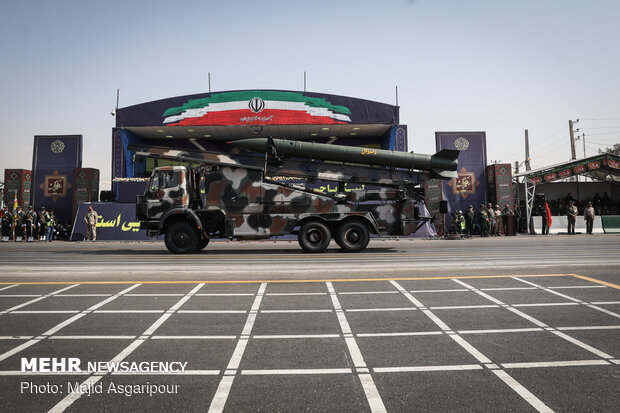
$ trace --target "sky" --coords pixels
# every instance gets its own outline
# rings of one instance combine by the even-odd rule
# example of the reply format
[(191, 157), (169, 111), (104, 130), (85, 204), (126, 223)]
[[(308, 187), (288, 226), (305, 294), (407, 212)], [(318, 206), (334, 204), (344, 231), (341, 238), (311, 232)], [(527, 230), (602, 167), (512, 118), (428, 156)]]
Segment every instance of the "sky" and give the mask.
[(299, 0), (253, 1), (231, 0), (209, 1), (110, 0), (106, 1), (33, 0), (28, 2), (6, 1), (0, 4), (0, 170), (15, 168), (31, 169), (34, 135), (83, 134), (84, 143), (83, 166), (101, 169), (101, 190), (110, 189), (111, 146), (116, 90), (120, 89), (120, 107), (181, 95), (207, 92), (209, 71), (212, 91), (251, 89), (303, 90), (303, 72), (307, 73), (307, 91), (348, 96), (394, 104), (397, 85), (401, 124), (408, 125), (410, 151), (435, 153), (435, 131), (486, 131), (488, 161), (524, 162), (524, 130), (528, 128), (533, 168), (541, 167), (571, 159), (568, 120), (578, 120), (577, 156), (583, 157), (583, 133), (587, 157), (620, 141), (620, 0), (533, 0), (515, 1), (479, 0)]

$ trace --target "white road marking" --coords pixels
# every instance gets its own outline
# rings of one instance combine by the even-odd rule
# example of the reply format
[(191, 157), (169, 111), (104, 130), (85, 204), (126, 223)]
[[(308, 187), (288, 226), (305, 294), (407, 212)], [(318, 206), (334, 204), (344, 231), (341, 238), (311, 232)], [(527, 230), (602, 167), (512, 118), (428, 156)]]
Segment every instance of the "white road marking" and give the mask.
[(418, 309), (414, 307), (402, 307), (398, 308), (365, 308), (347, 309), (343, 311), (350, 312), (375, 312), (396, 311), (415, 311)]
[(587, 344), (566, 334), (559, 331), (552, 331), (552, 333), (590, 352), (600, 357), (607, 359), (613, 359), (614, 357)]
[[(164, 314), (157, 319), (140, 337), (149, 337), (159, 327), (184, 303), (195, 294), (198, 290), (204, 286), (204, 283), (200, 283), (183, 297)], [(78, 392), (70, 393), (49, 411), (56, 413), (62, 412), (74, 402), (81, 397), (82, 393)], [(141, 338), (135, 340), (112, 359), (111, 362), (121, 362), (127, 357), (146, 340)], [(85, 380), (81, 385), (96, 384), (104, 375), (93, 375)], [(111, 300), (130, 290), (139, 285), (135, 285), (119, 293), (105, 300)], [(105, 301), (90, 308), (89, 310), (100, 307)]]
[(608, 325), (604, 326), (576, 326), (558, 327), (557, 329), (562, 331), (566, 330), (570, 331), (571, 330), (595, 330), (616, 329), (620, 329), (620, 325)]
[(0, 315), (2, 315), (13, 311), (14, 310), (27, 306), (31, 304), (50, 297), (54, 296), (54, 295), (78, 286), (80, 284), (75, 284), (68, 286), (48, 294), (39, 297), (21, 304), (15, 306), (0, 312)]
[(301, 334), (297, 335), (255, 335), (251, 337), (254, 339), (301, 339), (324, 338), (340, 338), (341, 334)]
[(459, 306), (439, 306), (429, 307), (429, 309), (434, 310), (441, 310), (462, 309), (474, 309), (495, 308), (500, 308), (500, 306), (498, 305), (493, 304), (489, 305), (475, 305), (465, 306), (467, 305)]
[(604, 360), (584, 360), (564, 361), (542, 362), (535, 362), (513, 363), (503, 363), (500, 365), (504, 368), (536, 368), (559, 367), (582, 366), (609, 365), (610, 363)]
[(242, 370), (240, 375), (312, 375), (335, 374), (351, 374), (352, 370), (349, 368), (334, 368), (330, 369), (276, 369), (254, 370)]
[(515, 304), (511, 304), (512, 307), (533, 307), (552, 306), (576, 306), (580, 305), (580, 303), (574, 302), (560, 302), (558, 303), (531, 303)]
[(434, 290), (410, 290), (411, 293), (441, 293), (460, 292), (466, 292), (470, 290), (464, 289), (436, 289)]
[[(351, 329), (349, 324), (343, 311), (337, 295), (331, 282), (325, 282), (329, 292), (332, 303), (336, 312), (340, 327), (345, 337), (345, 341), (354, 366), (358, 369), (366, 369), (367, 367), (360, 350), (354, 337), (351, 336)], [(380, 395), (370, 374), (358, 374), (359, 378), (372, 412), (385, 412), (386, 410)]]
[(575, 286), (560, 286), (550, 287), (548, 288), (553, 290), (556, 289), (583, 289), (602, 288), (610, 288), (604, 285), (577, 285)]
[(4, 287), (0, 288), (0, 291), (4, 291), (5, 290), (16, 287), (19, 284), (13, 284), (15, 285), (11, 285)]
[(92, 312), (98, 314), (149, 314), (153, 313), (160, 314), (165, 312), (167, 310), (96, 310)]
[(389, 337), (412, 336), (418, 336), (437, 335), (441, 335), (445, 333), (441, 331), (429, 331), (427, 332), (408, 332), (386, 333), (363, 333), (355, 334), (356, 337), (364, 338), (365, 337)]
[(226, 376), (225, 374), (220, 382), (208, 410), (209, 413), (218, 413), (223, 411), (226, 402), (235, 376)]
[(383, 402), (374, 382), (370, 374), (359, 374), (359, 378), (368, 401), (370, 408), (372, 412), (380, 413), (387, 412)]
[(179, 310), (176, 312), (180, 313), (185, 314), (245, 314), (249, 311), (243, 310)]
[(219, 384), (211, 403), (209, 407), (209, 412), (214, 413), (222, 412), (225, 406), (233, 381), (246, 347), (248, 339), (243, 337), (249, 337), (254, 326), (255, 320), (265, 293), (267, 283), (261, 283), (253, 303), (249, 314), (241, 334), (242, 338), (240, 338), (230, 359), (223, 377)]
[(305, 310), (299, 309), (301, 310), (261, 310), (260, 313), (263, 314), (267, 314), (288, 313), (331, 313), (334, 311), (331, 309), (313, 309)]
[(514, 329), (499, 329), (477, 330), (461, 330), (457, 332), (460, 334), (487, 334), (510, 333), (533, 332), (540, 332), (545, 330), (542, 328), (518, 328)]
[(216, 336), (214, 335), (210, 336), (206, 335), (188, 336), (160, 336), (154, 335), (150, 337), (151, 339), (168, 340), (221, 340), (234, 340), (238, 338), (238, 336), (232, 335), (224, 335)]
[(308, 293), (300, 292), (293, 292), (289, 293), (268, 293), (264, 295), (271, 296), (324, 296), (328, 294), (327, 292), (306, 292)]
[(136, 336), (124, 336), (120, 335), (116, 336), (96, 335), (91, 336), (83, 335), (77, 335), (61, 336), (56, 335), (48, 338), (50, 339), (54, 339), (77, 340), (119, 340), (117, 339), (124, 340), (132, 340), (136, 338)]
[(546, 413), (553, 413), (553, 410), (547, 406), (538, 398), (519, 383), (507, 373), (503, 370), (490, 370), (524, 399), (533, 407), (539, 412)]
[(19, 310), (15, 310), (17, 311), (12, 311), (11, 314), (73, 314), (81, 312), (78, 310), (49, 310), (33, 311)]
[(477, 370), (481, 370), (485, 368), (479, 364), (469, 364), (467, 365), (450, 365), (428, 366), (416, 366), (394, 367), (380, 367), (371, 369), (376, 373), (389, 373), (412, 372), (442, 371), (456, 371)]
[(337, 295), (365, 295), (386, 294), (398, 294), (398, 291), (389, 290), (387, 291), (360, 291), (342, 292), (338, 292)]

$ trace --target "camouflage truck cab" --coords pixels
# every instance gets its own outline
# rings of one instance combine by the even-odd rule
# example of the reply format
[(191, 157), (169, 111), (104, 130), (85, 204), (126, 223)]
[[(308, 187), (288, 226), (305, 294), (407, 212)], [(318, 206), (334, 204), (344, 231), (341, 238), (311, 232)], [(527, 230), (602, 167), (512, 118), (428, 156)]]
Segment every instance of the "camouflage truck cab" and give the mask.
[[(316, 160), (307, 161), (275, 159), (238, 156), (236, 152), (228, 155), (207, 153), (200, 154), (201, 160), (189, 154), (157, 154), (157, 156), (178, 159), (190, 159), (199, 163), (198, 167), (173, 166), (156, 168), (152, 173), (145, 194), (137, 199), (137, 218), (150, 237), (165, 234), (165, 244), (172, 253), (189, 253), (204, 249), (211, 238), (246, 239), (260, 239), (296, 233), (300, 246), (307, 252), (322, 252), (328, 247), (332, 237), (345, 252), (358, 252), (365, 249), (372, 234), (381, 236), (410, 235), (431, 218), (421, 217), (415, 202), (414, 186), (428, 175), (412, 170), (317, 162)], [(334, 181), (338, 190), (351, 182), (373, 184), (368, 190), (353, 192), (340, 191), (323, 193), (285, 183), (272, 177), (282, 175)]]

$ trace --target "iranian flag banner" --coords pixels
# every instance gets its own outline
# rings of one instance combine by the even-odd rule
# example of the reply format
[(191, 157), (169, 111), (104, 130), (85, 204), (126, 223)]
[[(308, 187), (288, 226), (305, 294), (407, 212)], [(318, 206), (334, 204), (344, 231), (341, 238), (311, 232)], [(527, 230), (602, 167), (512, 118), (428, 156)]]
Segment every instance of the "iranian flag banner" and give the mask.
[(215, 93), (206, 98), (189, 100), (181, 106), (167, 109), (163, 114), (165, 118), (163, 124), (170, 126), (244, 125), (261, 124), (287, 125), (310, 124), (343, 124), (350, 123), (350, 109), (344, 106), (335, 105), (323, 98), (309, 97), (297, 92), (271, 91), (240, 91), (234, 92)]

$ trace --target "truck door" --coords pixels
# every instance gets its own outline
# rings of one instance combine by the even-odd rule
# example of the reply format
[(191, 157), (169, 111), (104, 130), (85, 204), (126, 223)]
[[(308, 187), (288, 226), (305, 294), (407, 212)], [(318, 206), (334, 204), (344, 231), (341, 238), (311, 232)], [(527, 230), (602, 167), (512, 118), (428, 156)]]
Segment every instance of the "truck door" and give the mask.
[(179, 205), (183, 203), (183, 191), (179, 182), (179, 175), (177, 171), (171, 170), (159, 170), (153, 173), (146, 192), (146, 211), (148, 220), (158, 220), (163, 214), (163, 213), (175, 205)]

